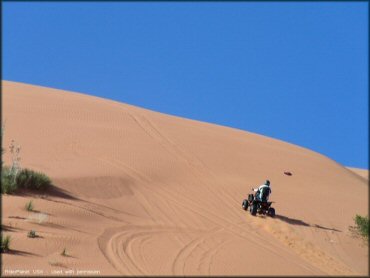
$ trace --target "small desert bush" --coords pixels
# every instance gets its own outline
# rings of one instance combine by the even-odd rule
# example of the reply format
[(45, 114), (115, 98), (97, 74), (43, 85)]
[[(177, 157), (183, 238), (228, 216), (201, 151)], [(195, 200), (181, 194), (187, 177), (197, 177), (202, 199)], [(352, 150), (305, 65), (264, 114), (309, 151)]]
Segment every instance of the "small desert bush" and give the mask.
[(65, 247), (61, 253), (62, 256), (67, 256), (67, 252)]
[(37, 172), (26, 168), (21, 170), (18, 174), (16, 178), (16, 183), (18, 188), (32, 189), (41, 190), (45, 189), (51, 186), (51, 182), (50, 178), (46, 175), (40, 172)]
[(6, 252), (10, 250), (10, 245), (11, 237), (9, 235), (5, 236), (1, 234), (1, 253)]
[(33, 230), (32, 230), (28, 232), (27, 236), (31, 238), (33, 238), (37, 237), (36, 232)]
[(31, 199), (30, 201), (26, 203), (25, 208), (27, 211), (33, 211), (34, 207), (33, 205), (33, 201)]
[(358, 215), (356, 215), (354, 220), (355, 220), (357, 230), (358, 230), (360, 234), (366, 238), (369, 238), (369, 216), (365, 217)]
[(52, 266), (63, 267), (65, 267), (65, 265), (60, 262), (56, 261), (58, 260), (52, 259), (47, 262)]

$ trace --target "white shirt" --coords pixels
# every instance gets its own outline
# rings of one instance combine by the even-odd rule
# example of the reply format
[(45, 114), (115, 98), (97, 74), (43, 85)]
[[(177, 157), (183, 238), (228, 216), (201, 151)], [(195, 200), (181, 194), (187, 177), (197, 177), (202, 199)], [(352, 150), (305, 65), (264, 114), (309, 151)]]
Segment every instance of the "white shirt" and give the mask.
[(261, 192), (263, 188), (266, 188), (266, 186), (269, 190), (270, 195), (272, 192), (270, 187), (265, 184), (264, 184), (260, 186), (258, 186), (260, 187), (253, 190), (256, 191), (260, 191)]

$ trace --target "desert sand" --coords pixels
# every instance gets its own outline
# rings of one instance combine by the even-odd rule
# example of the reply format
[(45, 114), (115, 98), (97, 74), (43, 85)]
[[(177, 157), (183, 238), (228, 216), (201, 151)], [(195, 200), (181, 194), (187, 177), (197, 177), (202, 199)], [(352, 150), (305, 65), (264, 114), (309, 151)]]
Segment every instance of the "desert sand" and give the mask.
[[(2, 114), (5, 127), (3, 145), (6, 149), (13, 138), (21, 147), (21, 166), (46, 173), (53, 181), (53, 188), (45, 192), (24, 191), (13, 195), (2, 195), (2, 223), (3, 233), (12, 237), (11, 252), (2, 256), (2, 274), (8, 275), (25, 270), (30, 275), (53, 275), (71, 270), (77, 275), (308, 275), (368, 275), (368, 244), (352, 232), (355, 214), (368, 215), (368, 180), (321, 154), (289, 143), (245, 131), (168, 115), (117, 102), (83, 94), (7, 81), (2, 81)], [(253, 216), (241, 208), (241, 204), (253, 187), (259, 186), (268, 178), (271, 182), (271, 200), (276, 211), (276, 218), (261, 215)], [(23, 208), (29, 200), (34, 200), (34, 212), (28, 212)], [(7, 148), (4, 155), (5, 165), (12, 162)], [(40, 237), (28, 238), (26, 233), (34, 229)], [(285, 175), (283, 171), (290, 171), (292, 176)], [(65, 247), (67, 256), (60, 255)]]

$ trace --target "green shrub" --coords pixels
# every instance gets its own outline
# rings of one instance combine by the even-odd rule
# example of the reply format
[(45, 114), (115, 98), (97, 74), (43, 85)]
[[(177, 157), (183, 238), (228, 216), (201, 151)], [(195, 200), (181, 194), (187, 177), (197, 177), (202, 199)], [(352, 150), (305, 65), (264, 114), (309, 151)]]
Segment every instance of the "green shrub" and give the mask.
[(33, 205), (33, 201), (31, 199), (27, 204), (26, 202), (25, 209), (28, 211), (33, 211), (34, 207)]
[(37, 237), (36, 232), (33, 230), (32, 230), (28, 232), (27, 236), (31, 238), (33, 238)]
[[(11, 167), (8, 167), (4, 166), (3, 168), (3, 162), (1, 159), (1, 190), (2, 194), (10, 194), (16, 191), (17, 189), (16, 178), (18, 173), (20, 169), (20, 163), (19, 165), (20, 159), (20, 152), (21, 148), (18, 144), (17, 146), (14, 140), (12, 140), (10, 146), (9, 146), (11, 158), (12, 158), (12, 163)], [(4, 123), (1, 128), (1, 140), (3, 137)], [(1, 146), (1, 156), (4, 152), (4, 150)]]
[(11, 237), (8, 235), (4, 237), (5, 236), (1, 235), (1, 253), (6, 252), (10, 250), (10, 245)]
[(50, 178), (46, 175), (40, 172), (37, 172), (26, 168), (21, 170), (16, 174), (12, 170), (10, 167), (4, 166), (1, 173), (1, 190), (2, 194), (10, 194), (15, 192), (19, 188), (39, 190), (43, 190), (51, 186), (52, 183)]
[(2, 166), (1, 179), (1, 193), (4, 194), (10, 194), (16, 191), (17, 187), (17, 185), (13, 174), (10, 168), (6, 166), (4, 166), (3, 168)]
[(356, 222), (357, 227), (356, 227), (361, 235), (367, 238), (369, 238), (369, 217), (363, 217), (359, 215), (356, 215), (355, 220), (355, 224)]
[[(21, 148), (13, 139), (9, 147), (9, 148), (12, 159), (11, 167), (3, 166), (3, 161), (1, 160), (2, 171), (1, 172), (1, 194), (10, 194), (14, 192), (20, 188), (40, 190), (48, 188), (51, 184), (50, 178), (43, 173), (34, 171), (29, 169), (21, 169), (20, 164), (20, 152)], [(3, 132), (4, 126), (1, 126), (0, 132), (1, 140), (3, 137)], [(4, 150), (1, 146), (1, 155), (3, 154)]]
[(37, 172), (26, 168), (21, 170), (18, 174), (16, 178), (16, 183), (19, 189), (20, 188), (31, 189), (42, 190), (47, 188), (51, 185), (51, 181), (49, 177), (44, 174), (40, 172)]

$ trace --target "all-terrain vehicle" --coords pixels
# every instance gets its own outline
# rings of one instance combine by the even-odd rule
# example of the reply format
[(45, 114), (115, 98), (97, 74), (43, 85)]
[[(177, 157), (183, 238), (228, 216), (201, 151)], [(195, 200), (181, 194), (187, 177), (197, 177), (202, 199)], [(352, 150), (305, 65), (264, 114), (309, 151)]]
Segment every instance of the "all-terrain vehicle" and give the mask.
[(272, 202), (267, 201), (267, 196), (264, 194), (262, 194), (261, 200), (260, 200), (253, 195), (255, 194), (248, 194), (248, 199), (244, 199), (242, 203), (242, 207), (244, 210), (248, 210), (248, 207), (250, 212), (254, 217), (257, 213), (261, 214), (266, 215), (273, 217), (275, 216), (275, 209), (271, 207)]

